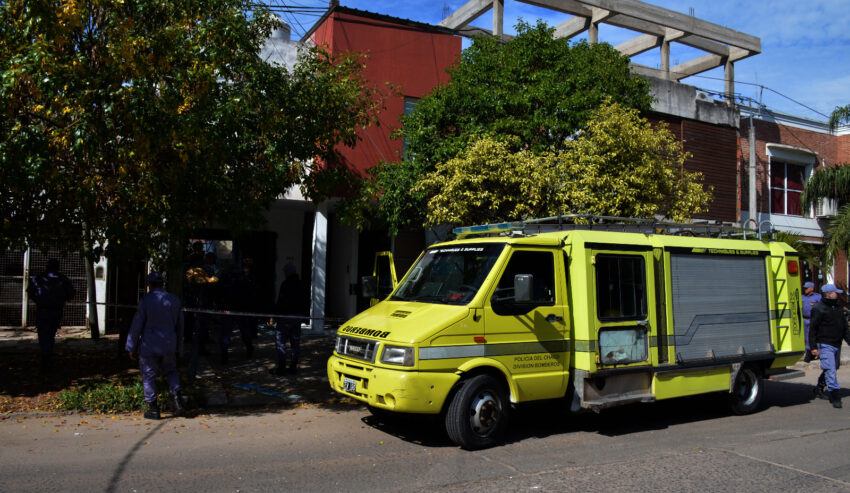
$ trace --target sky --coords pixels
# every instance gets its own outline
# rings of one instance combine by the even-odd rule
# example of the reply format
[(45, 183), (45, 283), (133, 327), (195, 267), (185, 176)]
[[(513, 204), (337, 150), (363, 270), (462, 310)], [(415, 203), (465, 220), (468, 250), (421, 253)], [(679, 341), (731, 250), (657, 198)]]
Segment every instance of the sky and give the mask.
[[(735, 62), (736, 92), (777, 112), (824, 122), (835, 107), (850, 104), (850, 0), (646, 0), (647, 3), (685, 14), (693, 13), (697, 18), (761, 38), (762, 53)], [(340, 5), (431, 24), (438, 24), (447, 12), (454, 12), (467, 0), (340, 0)], [(267, 4), (277, 7), (292, 7), (292, 11), (279, 10), (281, 17), (291, 26), (295, 40), (315, 23), (328, 4), (327, 0), (267, 0)], [(513, 27), (519, 19), (532, 23), (541, 19), (553, 27), (572, 16), (525, 4), (517, 0), (505, 0), (504, 25), (506, 34), (515, 34)], [(723, 68), (719, 67), (680, 81), (710, 91), (723, 91)], [(598, 40), (616, 45), (640, 34), (611, 26), (601, 25)], [(671, 46), (671, 65), (690, 60), (706, 53), (673, 42)], [(653, 67), (660, 65), (660, 50), (656, 49), (633, 58), (634, 62)], [(492, 29), (492, 15), (488, 11), (471, 24), (488, 29)], [(586, 33), (573, 39), (586, 39)]]

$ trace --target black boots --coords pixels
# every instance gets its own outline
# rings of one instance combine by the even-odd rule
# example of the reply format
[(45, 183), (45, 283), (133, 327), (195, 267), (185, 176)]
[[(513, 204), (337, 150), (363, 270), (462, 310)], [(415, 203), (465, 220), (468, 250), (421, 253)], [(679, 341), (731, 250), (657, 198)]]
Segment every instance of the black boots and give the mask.
[(818, 385), (814, 387), (813, 391), (814, 395), (816, 398), (825, 399), (829, 399), (829, 393), (826, 391), (824, 386)]
[(152, 420), (160, 420), (160, 413), (158, 403), (155, 399), (153, 402), (147, 403), (147, 408), (144, 413), (144, 418)]
[(831, 390), (829, 393), (829, 400), (833, 407), (838, 409), (842, 408), (841, 398), (839, 394), (839, 390)]
[(173, 395), (174, 413), (175, 416), (182, 416), (185, 411), (185, 407), (182, 401), (182, 397), (181, 397), (180, 393), (176, 393)]

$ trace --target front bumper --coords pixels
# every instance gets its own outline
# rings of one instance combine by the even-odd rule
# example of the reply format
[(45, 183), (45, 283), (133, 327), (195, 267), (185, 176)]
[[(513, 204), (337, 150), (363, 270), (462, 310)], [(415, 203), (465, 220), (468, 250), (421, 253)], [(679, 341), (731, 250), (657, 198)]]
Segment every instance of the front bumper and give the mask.
[[(342, 358), (334, 354), (329, 358), (327, 366), (329, 382), (333, 390), (374, 407), (399, 412), (436, 414), (441, 412), (443, 404), (450, 390), (460, 377), (456, 373), (438, 372), (421, 372), (413, 370), (404, 371), (373, 366), (367, 363)], [(355, 391), (348, 391), (343, 388), (345, 379), (356, 382)]]

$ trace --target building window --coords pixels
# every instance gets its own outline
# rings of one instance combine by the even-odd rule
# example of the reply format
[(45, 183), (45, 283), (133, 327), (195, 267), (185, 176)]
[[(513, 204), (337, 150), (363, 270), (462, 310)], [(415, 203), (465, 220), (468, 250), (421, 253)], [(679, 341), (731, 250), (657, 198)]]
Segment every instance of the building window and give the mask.
[(804, 186), (805, 166), (798, 165), (777, 161), (772, 161), (770, 171), (771, 197), (771, 213), (788, 215), (803, 216), (801, 198)]
[[(403, 115), (410, 115), (413, 111), (418, 103), (419, 98), (409, 97), (405, 96), (403, 104)], [(406, 134), (404, 134), (402, 143), (403, 147), (402, 152), (402, 159), (408, 159), (407, 153), (407, 149), (409, 144), (408, 138)]]

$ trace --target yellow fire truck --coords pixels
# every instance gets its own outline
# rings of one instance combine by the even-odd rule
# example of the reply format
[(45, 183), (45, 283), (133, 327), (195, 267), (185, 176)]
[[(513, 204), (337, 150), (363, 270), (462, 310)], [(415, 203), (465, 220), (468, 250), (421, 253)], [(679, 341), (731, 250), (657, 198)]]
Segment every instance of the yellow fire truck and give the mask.
[(330, 386), (336, 391), (366, 403), (374, 412), (443, 414), (448, 436), (466, 450), (496, 445), (507, 424), (511, 403), (565, 398), (574, 412), (711, 392), (726, 392), (734, 412), (744, 414), (757, 410), (763, 395), (762, 378), (789, 373), (804, 351), (798, 254), (785, 243), (754, 239), (697, 236), (697, 226), (636, 221), (629, 225), (601, 222), (604, 218), (580, 218), (592, 224), (564, 224), (564, 217), (455, 229), (459, 239), (427, 247), (390, 296), (346, 322), (338, 331), (335, 350), (327, 365)]

